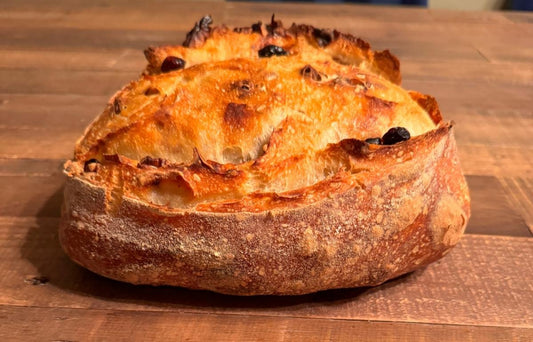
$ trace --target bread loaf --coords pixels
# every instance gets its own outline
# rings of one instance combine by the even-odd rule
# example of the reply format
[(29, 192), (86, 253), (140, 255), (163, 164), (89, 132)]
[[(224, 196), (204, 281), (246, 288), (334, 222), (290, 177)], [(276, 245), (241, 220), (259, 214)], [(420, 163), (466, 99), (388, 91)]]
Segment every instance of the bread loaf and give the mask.
[(148, 65), (141, 76), (116, 93), (76, 144), (73, 160), (65, 162), (66, 185), (59, 240), (67, 254), (77, 263), (103, 276), (136, 284), (172, 285), (238, 295), (301, 294), (328, 289), (377, 285), (441, 258), (459, 241), (470, 215), (470, 199), (457, 156), (452, 124), (443, 120), (434, 97), (402, 89), (399, 62), (389, 51), (374, 52), (366, 42), (351, 35), (294, 24), (287, 29), (274, 18), (266, 25), (260, 22), (244, 28), (213, 27), (208, 16), (198, 22), (181, 45), (146, 49)]

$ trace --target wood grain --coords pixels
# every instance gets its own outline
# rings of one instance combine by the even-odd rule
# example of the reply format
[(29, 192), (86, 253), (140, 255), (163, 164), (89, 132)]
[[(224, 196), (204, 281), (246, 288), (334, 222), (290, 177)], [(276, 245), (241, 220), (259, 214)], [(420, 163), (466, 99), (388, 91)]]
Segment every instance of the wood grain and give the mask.
[(56, 95), (29, 94), (0, 94), (0, 127), (3, 129), (34, 129), (49, 130), (59, 129), (68, 130), (75, 130), (81, 133), (86, 126), (104, 109), (109, 99), (107, 96)]
[(431, 341), (438, 335), (440, 341), (459, 341), (463, 342), (492, 341), (530, 341), (533, 337), (533, 330), (521, 328), (500, 328), (484, 326), (473, 326), (356, 321), (331, 319), (315, 319), (291, 317), (232, 315), (215, 314), (205, 315), (190, 313), (162, 313), (142, 311), (135, 312), (111, 310), (48, 308), (36, 308), (5, 306), (0, 306), (0, 316), (5, 317), (0, 337), (4, 341), (13, 339), (29, 341), (33, 340), (76, 341), (83, 337), (83, 340), (102, 340), (125, 341), (139, 340), (160, 341), (178, 340), (183, 341), (333, 341), (412, 341), (416, 340)]
[(65, 51), (22, 49), (16, 50), (5, 48), (0, 50), (0, 68), (20, 70), (32, 70), (40, 72), (50, 69), (61, 70), (69, 70), (100, 71), (104, 70), (129, 71), (136, 75), (140, 73), (140, 71), (146, 64), (144, 56), (141, 50), (131, 49), (126, 48), (95, 52), (96, 51)]
[(529, 228), (530, 231), (533, 235), (533, 178), (520, 178), (502, 177), (500, 181), (504, 189), (509, 202), (520, 214), (524, 219)]
[(100, 71), (48, 70), (44, 72), (37, 69), (5, 69), (0, 71), (0, 76), (5, 81), (0, 86), (0, 93), (13, 94), (63, 94), (86, 95), (92, 96), (97, 95), (106, 95), (109, 97), (124, 85), (137, 78), (142, 70), (135, 72), (127, 72), (113, 71), (115, 72)]
[(0, 216), (45, 216), (58, 217), (60, 214), (60, 207), (63, 199), (62, 194), (62, 190), (64, 182), (64, 177), (62, 174), (62, 168), (63, 160), (44, 160), (0, 159), (0, 188), (2, 188), (2, 200), (0, 203)]
[(512, 236), (531, 236), (528, 230), (528, 226), (524, 218), (521, 214), (521, 209), (517, 208), (516, 203), (509, 201), (507, 193), (498, 179), (490, 176), (467, 176), (467, 180), (470, 190), (472, 215), (467, 227), (467, 233)]

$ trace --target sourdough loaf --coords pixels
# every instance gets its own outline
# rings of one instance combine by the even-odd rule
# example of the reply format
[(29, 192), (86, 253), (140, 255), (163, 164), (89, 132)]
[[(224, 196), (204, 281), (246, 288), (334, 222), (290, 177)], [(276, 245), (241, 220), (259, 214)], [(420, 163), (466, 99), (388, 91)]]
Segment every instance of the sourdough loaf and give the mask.
[(266, 25), (260, 22), (244, 28), (213, 27), (207, 15), (195, 25), (182, 45), (146, 49), (148, 65), (141, 76), (116, 93), (76, 144), (73, 160), (65, 162), (66, 185), (59, 240), (67, 254), (80, 265), (107, 277), (136, 284), (172, 285), (239, 295), (276, 294), (301, 294), (327, 289), (377, 285), (443, 257), (459, 240), (470, 216), (468, 189), (459, 165), (452, 124), (443, 120), (435, 100), (430, 96), (402, 89), (398, 60), (389, 51), (375, 52), (366, 42), (347, 34), (295, 24), (287, 28), (274, 18)]

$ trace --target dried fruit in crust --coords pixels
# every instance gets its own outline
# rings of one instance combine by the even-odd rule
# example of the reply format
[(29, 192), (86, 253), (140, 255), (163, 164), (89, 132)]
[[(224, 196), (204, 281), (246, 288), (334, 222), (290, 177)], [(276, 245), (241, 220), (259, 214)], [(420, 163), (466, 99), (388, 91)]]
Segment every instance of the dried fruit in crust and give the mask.
[(279, 21), (232, 29), (225, 26), (212, 27), (209, 16), (196, 23), (183, 45), (151, 48), (145, 52), (149, 63), (142, 76), (119, 91), (76, 143), (74, 158), (65, 164), (67, 180), (60, 232), (61, 245), (74, 261), (103, 276), (138, 284), (173, 285), (240, 295), (273, 294), (301, 294), (327, 289), (375, 285), (423, 266), (442, 257), (459, 241), (471, 213), (467, 187), (458, 162), (452, 124), (444, 122), (434, 98), (400, 88), (399, 62), (390, 52), (372, 52), (368, 43), (349, 35), (298, 24), (285, 29)]

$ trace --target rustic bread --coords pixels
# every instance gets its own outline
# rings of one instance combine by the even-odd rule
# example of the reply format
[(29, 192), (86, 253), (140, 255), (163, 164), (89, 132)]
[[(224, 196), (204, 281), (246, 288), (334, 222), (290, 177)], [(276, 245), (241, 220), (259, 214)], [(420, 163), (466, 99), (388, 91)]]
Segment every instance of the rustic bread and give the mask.
[(375, 53), (366, 42), (347, 34), (297, 24), (287, 28), (273, 18), (269, 25), (255, 24), (248, 28), (211, 27), (211, 17), (203, 17), (190, 32), (182, 45), (146, 49), (148, 65), (142, 76), (117, 92), (76, 145), (74, 158), (65, 164), (67, 179), (60, 232), (61, 245), (74, 261), (106, 277), (138, 284), (173, 285), (240, 295), (273, 294), (301, 294), (327, 289), (376, 285), (441, 258), (459, 241), (470, 215), (468, 190), (458, 162), (452, 124), (443, 122), (434, 98), (400, 88), (399, 61), (387, 51)]

